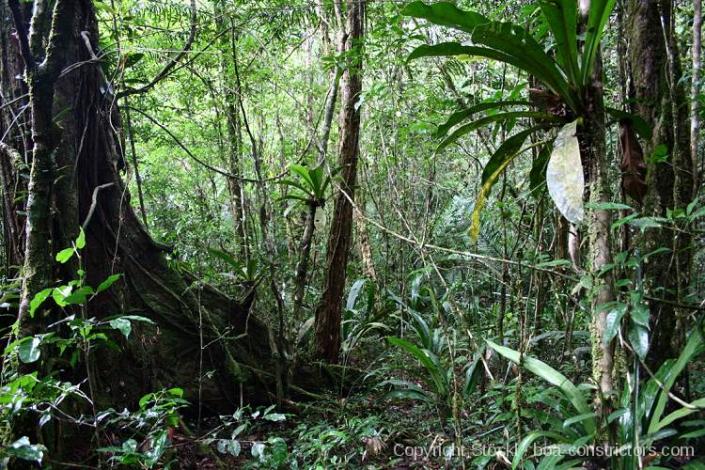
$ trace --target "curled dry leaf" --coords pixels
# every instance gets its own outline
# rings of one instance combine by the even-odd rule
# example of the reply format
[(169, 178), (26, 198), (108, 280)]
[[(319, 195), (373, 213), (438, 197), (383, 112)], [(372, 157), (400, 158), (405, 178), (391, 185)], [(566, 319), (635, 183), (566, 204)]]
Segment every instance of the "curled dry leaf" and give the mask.
[(386, 443), (378, 436), (372, 436), (370, 437), (365, 437), (362, 439), (365, 445), (365, 453), (371, 457), (377, 456), (379, 454), (386, 448)]
[(549, 193), (560, 212), (571, 223), (578, 224), (583, 220), (584, 214), (583, 200), (584, 184), (584, 178), (578, 140), (576, 136), (577, 121), (573, 121), (561, 128), (555, 141), (552, 153), (547, 166), (546, 180)]
[(624, 193), (636, 201), (640, 203), (642, 202), (647, 190), (646, 177), (647, 168), (643, 156), (643, 152), (636, 135), (633, 125), (628, 121), (624, 120), (620, 122), (620, 146), (622, 154), (622, 158), (620, 167), (622, 172), (622, 186)]

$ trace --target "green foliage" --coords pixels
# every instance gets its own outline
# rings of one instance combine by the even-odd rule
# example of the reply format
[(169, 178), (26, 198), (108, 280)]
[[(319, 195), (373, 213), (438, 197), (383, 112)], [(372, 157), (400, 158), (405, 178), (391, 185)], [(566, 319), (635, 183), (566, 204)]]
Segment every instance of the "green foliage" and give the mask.
[[(617, 441), (613, 445), (630, 447), (637, 443), (645, 448), (649, 448), (658, 442), (678, 436), (682, 439), (691, 439), (700, 436), (697, 432), (679, 432), (671, 426), (684, 418), (705, 408), (705, 397), (684, 405), (664, 416), (664, 411), (671, 398), (671, 390), (687, 364), (705, 351), (705, 344), (701, 324), (689, 336), (688, 341), (677, 359), (668, 361), (641, 388), (636, 381), (625, 387), (620, 400), (620, 407), (607, 418), (608, 423), (598, 423), (594, 412), (587, 406), (588, 398), (583, 388), (575, 385), (563, 375), (543, 362), (530, 356), (523, 356), (518, 352), (488, 341), (490, 347), (506, 358), (516, 363), (561, 390), (563, 397), (572, 405), (572, 409), (561, 408), (563, 422), (560, 426), (554, 425), (550, 431), (529, 433), (520, 443), (513, 462), (513, 469), (523, 465), (527, 450), (536, 439), (543, 439), (553, 442), (561, 452), (561, 458), (551, 463), (559, 463), (574, 449), (591, 443), (599, 437), (599, 426), (617, 422)], [(636, 464), (636, 455), (625, 452), (611, 457), (612, 469), (632, 469)]]
[(287, 195), (283, 198), (288, 199), (297, 200), (309, 204), (313, 204), (317, 206), (322, 205), (326, 198), (325, 194), (329, 186), (331, 181), (330, 177), (324, 175), (324, 167), (320, 165), (312, 169), (297, 164), (293, 164), (289, 167), (292, 174), (298, 176), (298, 180), (282, 180), (281, 184), (291, 187), (298, 191)]
[(379, 417), (369, 417), (363, 418), (353, 417), (351, 418), (343, 418), (341, 422), (334, 425), (328, 423), (300, 424), (296, 430), (296, 445), (291, 454), (296, 460), (298, 468), (325, 469), (342, 469), (360, 466), (365, 453), (364, 442), (370, 439), (378, 439), (383, 431), (380, 427)]
[[(432, 56), (477, 56), (505, 63), (534, 77), (556, 96), (557, 100), (569, 108), (574, 116), (580, 117), (586, 112), (585, 91), (590, 82), (592, 70), (607, 21), (614, 6), (614, 1), (602, 1), (591, 4), (583, 48), (579, 52), (577, 29), (577, 3), (572, 0), (543, 0), (538, 2), (554, 39), (555, 60), (545, 52), (546, 46), (542, 46), (527, 30), (517, 24), (492, 21), (475, 12), (461, 10), (451, 4), (439, 3), (428, 5), (421, 2), (413, 2), (404, 9), (404, 14), (439, 25), (453, 27), (470, 34), (472, 45), (451, 42), (419, 46), (410, 54), (409, 59)], [(471, 235), (474, 240), (478, 238), (480, 221), (479, 214), (483, 207), (492, 184), (507, 167), (527, 137), (550, 126), (552, 121), (561, 121), (551, 114), (557, 103), (544, 112), (524, 111), (498, 113), (461, 125), (440, 143), (439, 150), (458, 140), (462, 136), (489, 124), (499, 122), (504, 123), (520, 117), (531, 118), (543, 125), (517, 134), (506, 141), (490, 160), (483, 171), (482, 184), (472, 216)], [(577, 223), (583, 218), (575, 214), (576, 209), (566, 207), (565, 190), (557, 191), (553, 175), (548, 187), (561, 212), (572, 222)], [(456, 113), (439, 129), (439, 133), (445, 133), (478, 111), (492, 108), (484, 108), (484, 103)], [(569, 167), (581, 172), (580, 156), (576, 146)], [(582, 211), (582, 188), (570, 180), (565, 187), (579, 189), (580, 214)], [(499, 109), (508, 104), (498, 100), (494, 108)], [(554, 156), (566, 153), (554, 151)], [(534, 182), (539, 178), (534, 174)], [(560, 143), (566, 139), (557, 139)]]
[(99, 413), (96, 419), (105, 425), (116, 426), (123, 432), (131, 432), (133, 436), (123, 441), (121, 445), (98, 448), (99, 452), (109, 455), (108, 461), (123, 465), (144, 468), (153, 468), (164, 460), (171, 444), (169, 434), (169, 429), (179, 426), (180, 420), (179, 410), (185, 408), (189, 403), (183, 399), (183, 390), (178, 387), (147, 394), (139, 400), (139, 409), (132, 413), (126, 411), (118, 412), (112, 409)]

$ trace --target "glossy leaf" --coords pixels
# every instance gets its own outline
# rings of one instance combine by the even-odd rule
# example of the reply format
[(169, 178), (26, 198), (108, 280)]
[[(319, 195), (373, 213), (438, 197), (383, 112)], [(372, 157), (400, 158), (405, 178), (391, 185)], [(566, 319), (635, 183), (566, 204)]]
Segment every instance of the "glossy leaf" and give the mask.
[(60, 251), (56, 254), (56, 261), (62, 264), (64, 264), (70, 260), (73, 257), (74, 253), (74, 248), (72, 247), (70, 248), (66, 248)]

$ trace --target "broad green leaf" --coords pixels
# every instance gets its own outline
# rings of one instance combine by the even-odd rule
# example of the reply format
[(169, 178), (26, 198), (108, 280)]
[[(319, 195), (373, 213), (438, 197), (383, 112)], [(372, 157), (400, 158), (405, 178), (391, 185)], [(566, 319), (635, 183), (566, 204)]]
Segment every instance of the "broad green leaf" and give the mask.
[(576, 112), (580, 112), (579, 98), (571, 88), (554, 60), (545, 53), (543, 47), (523, 28), (515, 24), (509, 23), (493, 22), (488, 24), (478, 25), (472, 35), (473, 44), (486, 46), (511, 57), (511, 61), (504, 61), (534, 76), (548, 88), (561, 97), (566, 104)]
[(577, 120), (562, 127), (554, 143), (554, 147), (547, 167), (546, 178), (549, 194), (563, 216), (572, 223), (579, 224), (584, 218), (583, 198), (584, 186), (584, 177), (578, 140), (576, 136), (577, 128)]
[(177, 397), (182, 398), (184, 394), (184, 390), (182, 388), (178, 387), (175, 387), (168, 389), (167, 392), (169, 395)]
[(596, 413), (592, 412), (591, 413), (583, 414), (566, 419), (563, 423), (563, 428), (567, 428), (573, 425), (573, 424), (581, 422), (588, 419), (593, 419), (597, 417)]
[(347, 299), (346, 306), (346, 310), (353, 310), (354, 308), (360, 293), (366, 282), (366, 279), (357, 279), (351, 288)]
[(259, 442), (255, 442), (252, 444), (251, 451), (251, 455), (255, 458), (262, 462), (265, 458), (265, 446), (263, 443)]
[(443, 42), (438, 44), (430, 45), (425, 44), (417, 47), (409, 56), (407, 60), (411, 60), (423, 57), (442, 57), (465, 56), (471, 57), (475, 56), (482, 57), (517, 66), (514, 57), (503, 52), (491, 48), (461, 44), (456, 42)]
[(639, 304), (633, 305), (630, 312), (630, 316), (631, 320), (637, 324), (642, 326), (648, 329), (649, 327), (650, 312), (648, 307), (641, 301)]
[(654, 429), (658, 431), (671, 424), (693, 413), (705, 410), (705, 398), (701, 398), (690, 403), (688, 407), (683, 407), (671, 413), (663, 418)]
[(284, 421), (286, 420), (286, 416), (284, 414), (280, 413), (268, 413), (263, 416), (263, 419), (274, 422), (279, 422)]
[(29, 438), (25, 436), (23, 436), (15, 441), (6, 448), (5, 451), (9, 456), (22, 460), (35, 462), (41, 464), (46, 449), (43, 445), (37, 444), (31, 444)]
[(127, 319), (131, 321), (135, 321), (147, 323), (151, 324), (155, 324), (156, 323), (152, 320), (143, 316), (135, 315), (126, 315), (119, 317), (122, 318)]
[(72, 247), (70, 248), (66, 248), (60, 251), (56, 254), (56, 261), (62, 264), (66, 263), (68, 261), (73, 257), (74, 253), (74, 248)]
[(530, 187), (530, 191), (534, 196), (539, 194), (538, 190), (545, 181), (546, 171), (547, 166), (553, 144), (552, 142), (542, 147), (537, 157), (534, 161), (529, 175)]
[(71, 294), (74, 288), (70, 285), (65, 285), (63, 286), (57, 287), (52, 290), (52, 297), (57, 305), (61, 307), (64, 307), (70, 304), (66, 300)]
[(100, 284), (96, 290), (96, 294), (104, 291), (111, 287), (113, 284), (121, 278), (122, 274), (119, 273), (111, 275), (102, 282)]
[(30, 306), (29, 313), (31, 318), (33, 318), (36, 311), (51, 294), (53, 290), (52, 288), (48, 288), (39, 292), (34, 296), (30, 302)]
[(619, 304), (611, 308), (607, 315), (605, 328), (602, 340), (604, 344), (609, 344), (617, 335), (623, 317), (627, 310), (627, 304)]
[(570, 260), (564, 259), (557, 259), (536, 264), (537, 269), (538, 268), (545, 268), (565, 266), (572, 266), (572, 262)]
[(428, 395), (425, 391), (421, 390), (411, 389), (395, 389), (385, 394), (385, 398), (389, 399), (410, 400), (420, 401), (427, 402), (433, 402), (432, 397)]
[(640, 359), (644, 360), (649, 348), (649, 338), (648, 329), (643, 326), (631, 321), (629, 327), (627, 336), (634, 351)]
[(519, 153), (524, 143), (529, 136), (543, 128), (543, 126), (536, 126), (518, 133), (506, 139), (494, 153), (484, 168), (481, 177), (482, 184), (486, 183), (489, 179), (497, 170), (503, 164), (506, 159), (511, 158), (518, 153)]
[(438, 25), (452, 27), (467, 32), (472, 33), (474, 29), (477, 25), (489, 22), (487, 18), (480, 14), (475, 12), (461, 10), (453, 4), (448, 2), (441, 2), (430, 4), (426, 4), (420, 1), (409, 3), (402, 11), (402, 15), (424, 19)]
[(309, 193), (313, 192), (316, 186), (311, 176), (310, 170), (306, 167), (302, 165), (295, 164), (291, 164), (289, 168), (292, 172), (297, 174), (304, 181), (309, 188), (305, 192)]
[(432, 347), (433, 338), (428, 324), (419, 313), (412, 309), (409, 309), (408, 312), (412, 319), (411, 325), (421, 342), (424, 347), (430, 350)]
[(704, 428), (694, 431), (692, 431), (684, 433), (679, 436), (682, 439), (697, 439), (697, 438), (705, 436), (705, 427), (702, 427)]
[(463, 396), (468, 397), (475, 391), (477, 384), (481, 374), (481, 369), (479, 366), (480, 362), (480, 358), (476, 358), (466, 369), (465, 381), (463, 389)]
[(239, 456), (241, 449), (241, 445), (239, 441), (235, 439), (220, 439), (217, 443), (217, 450), (222, 454), (229, 454), (235, 457)]
[(539, 438), (549, 438), (556, 441), (561, 442), (565, 439), (559, 433), (544, 431), (535, 431), (526, 435), (518, 445), (512, 461), (512, 469), (517, 469), (523, 462), (527, 462), (524, 456), (532, 444)]
[(76, 240), (75, 239), (75, 244), (76, 248), (80, 250), (84, 248), (86, 244), (86, 237), (83, 228), (80, 228), (80, 231), (78, 236)]
[(441, 366), (437, 357), (430, 350), (423, 350), (406, 340), (396, 337), (387, 337), (388, 342), (407, 351), (421, 363), (427, 371), (431, 378), (432, 382), (436, 389), (436, 391), (439, 395), (446, 396), (448, 392), (447, 384), (444, 375), (444, 370)]
[(699, 323), (694, 329), (688, 337), (688, 340), (677, 360), (664, 369), (665, 376), (662, 377), (663, 387), (658, 387), (659, 395), (649, 422), (648, 433), (652, 434), (656, 432), (659, 426), (660, 421), (669, 399), (668, 394), (673, 386), (677, 378), (691, 360), (705, 350), (705, 346), (703, 340), (702, 323)]
[[(494, 33), (484, 31), (485, 24), (478, 29), (483, 29), (483, 32), (472, 39), (478, 44), (472, 45), (463, 45), (457, 42), (445, 42), (433, 45), (422, 45), (418, 47), (409, 55), (408, 60), (424, 57), (450, 57), (455, 56), (482, 57), (511, 65), (537, 77), (548, 88), (560, 96), (573, 109), (579, 109), (577, 98), (551, 60), (540, 50), (533, 50), (542, 57), (540, 59), (522, 54), (525, 45), (515, 37), (499, 35), (499, 40)], [(549, 62), (540, 62), (542, 59)], [(532, 44), (536, 45), (532, 38)]]

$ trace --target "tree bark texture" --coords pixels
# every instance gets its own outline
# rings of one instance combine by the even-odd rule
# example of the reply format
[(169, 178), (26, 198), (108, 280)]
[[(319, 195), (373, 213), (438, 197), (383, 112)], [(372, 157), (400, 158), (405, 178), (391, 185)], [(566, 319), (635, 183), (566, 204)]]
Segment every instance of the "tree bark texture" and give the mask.
[[(101, 318), (118, 314), (138, 314), (152, 319), (157, 326), (134, 325), (135, 333), (120, 352), (100, 350), (93, 356), (101, 363), (111, 367), (98, 367), (97, 394), (101, 404), (133, 403), (144, 394), (161, 387), (178, 386), (185, 389), (188, 398), (194, 401), (200, 396), (203, 404), (214, 409), (223, 409), (236, 399), (237, 382), (246, 382), (245, 393), (256, 387), (258, 399), (268, 399), (261, 392), (273, 382), (269, 330), (263, 323), (249, 315), (247, 299), (240, 302), (197, 280), (189, 273), (170, 267), (162, 247), (153, 241), (131, 207), (129, 193), (122, 182), (123, 146), (118, 108), (98, 64), (90, 60), (98, 43), (98, 31), (93, 3), (88, 0), (58, 0), (53, 13), (52, 35), (60, 35), (54, 43), (62, 60), (53, 73), (53, 83), (41, 80), (42, 69), (38, 68), (39, 80), (36, 84), (28, 77), (30, 97), (32, 136), (28, 137), (18, 131), (13, 141), (21, 147), (24, 136), (32, 152), (32, 171), (29, 187), (24, 304), (39, 290), (51, 286), (60, 279), (69, 280), (75, 273), (64, 272), (54, 262), (54, 253), (70, 245), (83, 224), (88, 244), (81, 254), (89, 285), (96, 286), (111, 274), (122, 273), (124, 278), (89, 304), (89, 314)], [(13, 90), (22, 90), (21, 75), (9, 75), (12, 70), (6, 65), (15, 59), (18, 49), (2, 44), (2, 91), (4, 98)], [(1, 4), (3, 41), (7, 41), (7, 2), (3, 0)], [(13, 106), (0, 109), (0, 123), (12, 119)], [(61, 8), (69, 9), (59, 30), (57, 20)], [(50, 36), (47, 57), (52, 53)], [(14, 175), (22, 169), (14, 166)]]
[(352, 236), (353, 205), (359, 150), (360, 114), (358, 102), (362, 86), (362, 64), (361, 43), (363, 34), (364, 0), (349, 0), (347, 4), (347, 21), (345, 47), (349, 62), (343, 76), (341, 104), (339, 168), (340, 172), (340, 190), (335, 199), (334, 211), (328, 241), (324, 290), (315, 314), (316, 350), (320, 358), (331, 363), (337, 363), (341, 345), (341, 310), (346, 278), (346, 271)]
[[(633, 83), (634, 112), (643, 117), (653, 130), (651, 141), (645, 142), (644, 153), (647, 157), (647, 192), (642, 213), (649, 216), (666, 217), (669, 210), (684, 208), (692, 200), (693, 173), (688, 122), (688, 104), (681, 80), (681, 67), (678, 53), (671, 29), (671, 2), (661, 0), (631, 0), (628, 5), (629, 53), (630, 70)], [(679, 349), (676, 329), (679, 314), (674, 304), (683, 299), (689, 283), (690, 249), (690, 235), (667, 228), (648, 230), (638, 242), (643, 255), (661, 247), (669, 248), (670, 252), (651, 256), (644, 268), (644, 278), (651, 281), (646, 287), (648, 293), (667, 302), (653, 302), (650, 306), (652, 339), (648, 362), (653, 365), (662, 363), (665, 359), (675, 357)], [(666, 157), (661, 159), (649, 158), (661, 144), (666, 150)]]

